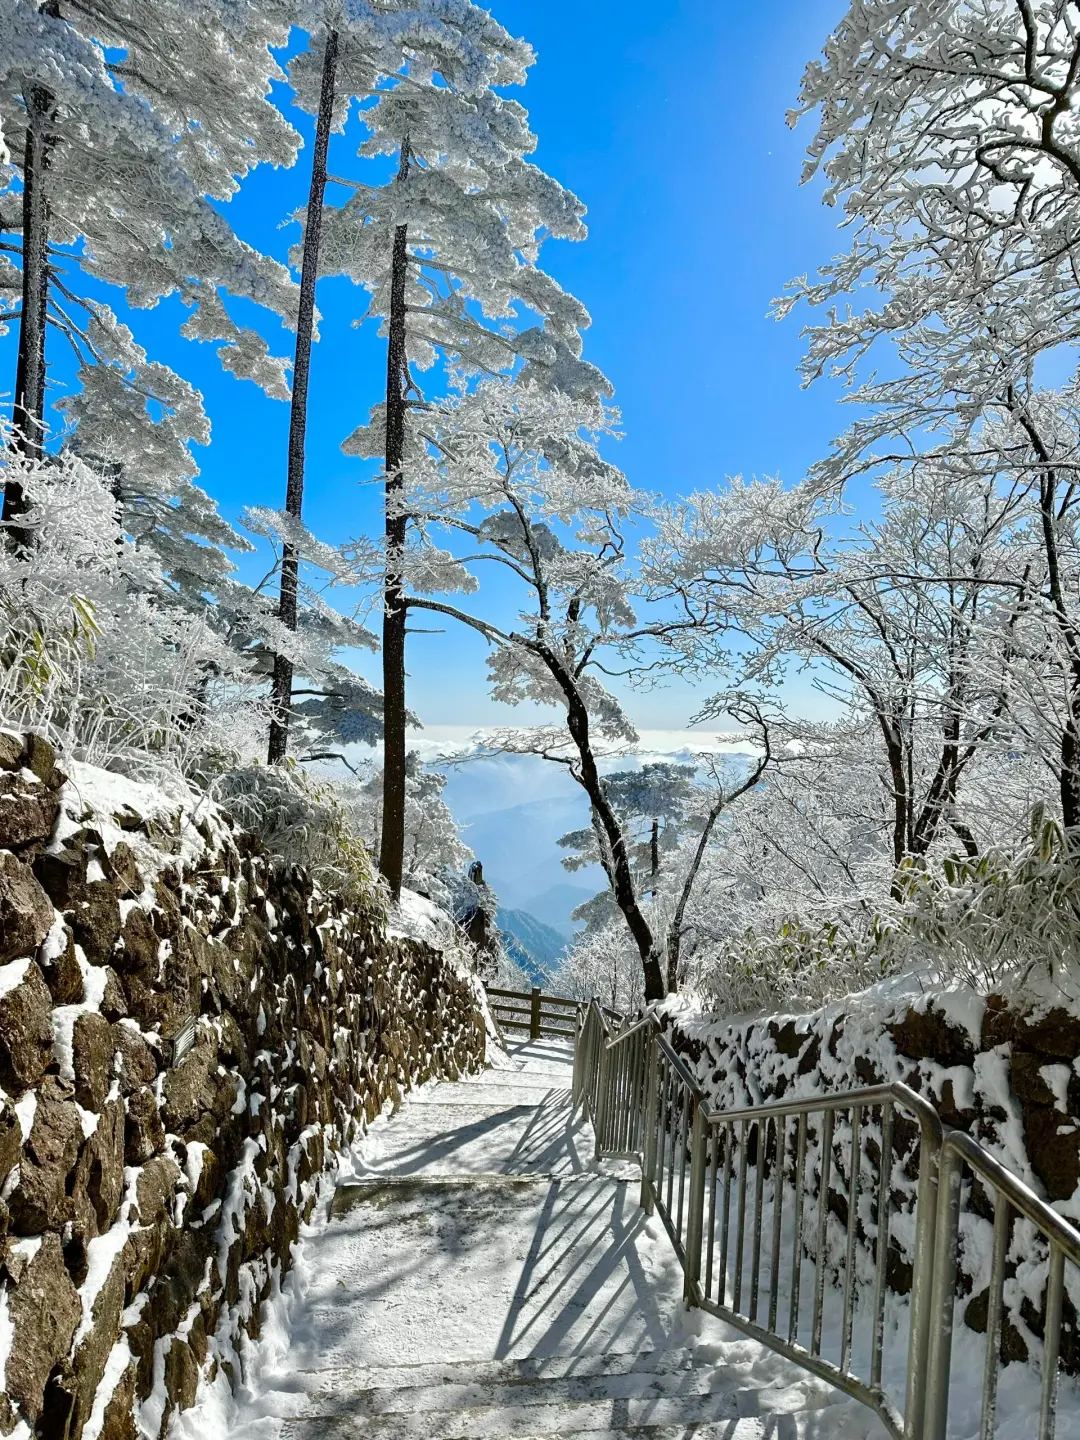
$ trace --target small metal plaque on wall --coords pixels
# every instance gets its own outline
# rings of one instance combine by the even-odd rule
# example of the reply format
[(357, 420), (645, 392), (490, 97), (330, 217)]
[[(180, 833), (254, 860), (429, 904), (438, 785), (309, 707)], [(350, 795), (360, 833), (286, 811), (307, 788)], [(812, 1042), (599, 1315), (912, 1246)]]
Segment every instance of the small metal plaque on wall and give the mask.
[(194, 1017), (189, 1017), (175, 1034), (171, 1037), (166, 1037), (163, 1042), (166, 1062), (169, 1067), (175, 1067), (192, 1046), (195, 1038), (196, 1022)]

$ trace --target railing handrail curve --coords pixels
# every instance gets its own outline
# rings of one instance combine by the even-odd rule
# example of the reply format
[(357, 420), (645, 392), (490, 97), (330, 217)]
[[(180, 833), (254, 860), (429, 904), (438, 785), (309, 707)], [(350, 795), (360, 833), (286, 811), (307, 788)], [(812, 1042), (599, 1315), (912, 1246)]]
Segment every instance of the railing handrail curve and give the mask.
[(626, 1024), (613, 1034), (609, 1033), (610, 1037), (607, 1042), (608, 1049), (628, 1039), (633, 1035), (644, 1029), (651, 1029), (654, 1023), (652, 1016), (647, 1014), (636, 1021)]
[(942, 1141), (945, 1133), (941, 1119), (936, 1110), (917, 1092), (903, 1082), (891, 1082), (878, 1085), (772, 1102), (733, 1110), (705, 1108), (705, 1118), (710, 1123), (732, 1123), (772, 1118), (783, 1115), (792, 1116), (824, 1109), (846, 1109), (853, 1105), (871, 1105), (890, 1098), (901, 1102), (915, 1114), (926, 1127), (927, 1133)]
[[(949, 1370), (960, 1224), (960, 1166), (965, 1163), (995, 1194), (995, 1264), (990, 1287), (1002, 1287), (1010, 1208), (1031, 1222), (1047, 1241), (1046, 1334), (1038, 1440), (1053, 1440), (1065, 1259), (1080, 1267), (1080, 1232), (967, 1133), (944, 1125), (933, 1105), (902, 1081), (727, 1109), (713, 1108), (685, 1058), (677, 1052), (653, 1010), (614, 1033), (596, 999), (581, 1008), (575, 1054), (575, 1105), (582, 1103), (596, 1130), (596, 1155), (634, 1155), (642, 1163), (642, 1205), (657, 1208), (684, 1269), (687, 1303), (701, 1305), (872, 1407), (898, 1440), (945, 1440), (949, 1408)], [(842, 1271), (844, 1324), (839, 1367), (821, 1353), (821, 1315), (827, 1244), (835, 1115), (846, 1110), (850, 1119), (847, 1216), (863, 1187), (860, 1125), (880, 1109), (874, 1238), (874, 1331), (869, 1380), (852, 1372), (851, 1328), (858, 1284), (854, 1274), (858, 1227), (841, 1220), (848, 1232)], [(815, 1270), (814, 1333), (810, 1350), (798, 1342), (799, 1320), (786, 1338), (757, 1322), (764, 1180), (771, 1161), (772, 1225), (769, 1325), (775, 1327), (779, 1246), (789, 1138), (797, 1138), (796, 1185), (806, 1157), (810, 1115), (821, 1114), (818, 1188), (815, 1206), (816, 1247), (807, 1250)], [(886, 1253), (893, 1196), (893, 1108), (905, 1110), (918, 1124), (919, 1141), (906, 1391), (902, 1415), (881, 1387)], [(737, 1268), (733, 1307), (726, 1306), (726, 1277), (715, 1302), (710, 1297), (719, 1156), (724, 1157), (723, 1266), (727, 1266), (734, 1147), (739, 1153)], [(996, 1402), (997, 1332), (1002, 1323), (1003, 1295), (990, 1293), (981, 1439), (992, 1437)], [(739, 1312), (747, 1200), (747, 1169), (755, 1170), (749, 1314)], [(795, 1249), (802, 1249), (802, 1195), (795, 1195)], [(799, 1306), (798, 1259), (788, 1303), (794, 1316)], [(706, 1185), (712, 1193), (708, 1232), (702, 1230)], [(702, 1252), (707, 1232), (709, 1272), (701, 1285)], [(690, 1161), (688, 1204), (684, 1206), (687, 1157)], [(788, 1120), (797, 1117), (796, 1137), (790, 1137)], [(755, 1158), (747, 1158), (751, 1135)]]
[(997, 1189), (1005, 1194), (1013, 1208), (1044, 1230), (1075, 1264), (1080, 1268), (1080, 1233), (1057, 1211), (1039, 1196), (1022, 1180), (963, 1130), (949, 1129), (944, 1139), (944, 1148), (958, 1153), (975, 1172), (992, 1181)]

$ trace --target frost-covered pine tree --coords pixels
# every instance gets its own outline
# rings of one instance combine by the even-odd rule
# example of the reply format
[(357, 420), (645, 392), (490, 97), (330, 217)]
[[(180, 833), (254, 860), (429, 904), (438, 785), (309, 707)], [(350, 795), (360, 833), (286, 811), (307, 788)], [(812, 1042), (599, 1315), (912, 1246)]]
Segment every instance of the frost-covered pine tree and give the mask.
[(405, 69), (362, 113), (366, 132), (360, 156), (392, 162), (393, 178), (388, 184), (355, 184), (349, 201), (326, 216), (325, 271), (349, 275), (370, 292), (370, 311), (382, 318), (388, 345), (385, 403), (370, 425), (346, 441), (346, 451), (382, 459), (386, 485), (383, 665), (386, 765), (380, 869), (394, 892), (400, 887), (403, 837), (406, 708), (404, 562), (407, 541), (406, 474), (409, 416), (424, 413), (416, 372), (430, 367), (441, 354), (481, 375), (518, 370), (533, 383), (586, 396), (608, 395), (610, 388), (598, 371), (581, 359), (581, 331), (590, 320), (584, 308), (536, 265), (543, 237), (581, 238), (584, 234), (581, 203), (527, 159), (536, 144), (521, 105), (501, 94), (505, 87), (523, 83), (533, 52), (476, 5), (447, 9), (433, 3), (409, 38)]
[[(431, 43), (438, 37), (442, 49), (468, 49), (468, 42), (454, 30), (454, 22), (443, 7), (403, 0), (390, 5), (308, 6), (302, 15), (311, 43), (293, 59), (289, 71), (297, 104), (314, 115), (315, 123), (307, 206), (300, 216), (304, 235), (292, 253), (300, 273), (289, 431), (286, 493), (282, 524), (285, 533), (302, 523), (305, 476), (305, 447), (312, 346), (315, 335), (315, 299), (317, 280), (326, 270), (324, 236), (329, 216), (325, 206), (331, 133), (343, 131), (354, 105), (370, 103), (384, 88), (401, 82), (403, 71), (413, 55), (418, 34)], [(294, 664), (284, 648), (273, 657), (272, 711), (267, 758), (272, 764), (285, 758), (293, 716)], [(301, 552), (296, 545), (284, 538), (280, 562), (278, 618), (286, 629), (296, 631)]]
[[(197, 471), (185, 448), (208, 434), (199, 396), (170, 370), (148, 358), (106, 303), (92, 296), (82, 279), (116, 285), (135, 309), (176, 294), (190, 311), (183, 334), (218, 343), (223, 366), (277, 396), (286, 395), (285, 362), (270, 356), (264, 338), (231, 318), (223, 297), (233, 294), (290, 317), (295, 304), (288, 271), (239, 240), (217, 202), (229, 199), (248, 170), (262, 161), (290, 165), (298, 138), (268, 96), (279, 69), (269, 47), (285, 43), (288, 15), (273, 4), (167, 1), (150, 12), (137, 0), (106, 0), (89, 8), (60, 0), (4, 0), (0, 7), (0, 116), (13, 153), (7, 188), (0, 194), (0, 226), (16, 238), (3, 276), (20, 326), (14, 401), (17, 443), (37, 455), (45, 442), (47, 334), (74, 350), (80, 391), (66, 402), (68, 420), (84, 430), (81, 451), (111, 468), (122, 504), (126, 478), (137, 473), (138, 507), (150, 492), (175, 511), (188, 507), (192, 533), (215, 544), (221, 523), (207, 518), (206, 497), (188, 488)], [(4, 519), (11, 525), (20, 513), (21, 496), (13, 483), (5, 493)], [(170, 529), (181, 535), (183, 523), (174, 515)]]

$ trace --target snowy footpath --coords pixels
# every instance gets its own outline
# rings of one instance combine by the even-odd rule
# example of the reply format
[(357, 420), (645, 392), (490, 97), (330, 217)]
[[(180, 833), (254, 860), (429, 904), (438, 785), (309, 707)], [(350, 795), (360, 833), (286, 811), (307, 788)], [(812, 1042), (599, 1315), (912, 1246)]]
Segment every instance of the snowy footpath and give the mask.
[(711, 1317), (683, 1308), (680, 1270), (660, 1223), (639, 1209), (637, 1168), (593, 1164), (592, 1131), (570, 1115), (571, 1049), (558, 1041), (514, 1044), (500, 1067), (463, 1081), (425, 1086), (372, 1127), (320, 1218), (304, 1231), (279, 1305), (268, 1307), (261, 1339), (245, 1356), (244, 1379), (234, 1399), (220, 1377), (172, 1427), (183, 1440), (331, 1440), (344, 1436), (383, 1440), (450, 1440), (454, 1437), (630, 1436), (651, 1440), (759, 1440), (876, 1440), (885, 1434), (869, 1412)]

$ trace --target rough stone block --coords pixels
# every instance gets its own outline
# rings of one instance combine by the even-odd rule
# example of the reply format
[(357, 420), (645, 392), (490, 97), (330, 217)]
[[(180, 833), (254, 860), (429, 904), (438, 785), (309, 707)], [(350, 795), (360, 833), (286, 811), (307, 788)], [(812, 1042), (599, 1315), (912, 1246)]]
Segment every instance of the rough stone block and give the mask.
[(83, 1145), (70, 1184), (70, 1188), (76, 1228), (90, 1238), (107, 1230), (116, 1219), (124, 1193), (125, 1119), (122, 1100), (114, 1099), (103, 1107), (96, 1128)]
[(165, 1131), (154, 1094), (148, 1085), (143, 1085), (134, 1091), (126, 1100), (125, 1142), (124, 1147), (125, 1163), (133, 1166), (143, 1164), (165, 1147)]
[(89, 1011), (77, 1016), (73, 1031), (73, 1064), (76, 1100), (87, 1110), (99, 1111), (109, 1092), (115, 1049), (113, 1028), (100, 1013)]
[(6, 783), (0, 786), (0, 848), (19, 851), (44, 844), (50, 838), (59, 810), (59, 800), (56, 793), (39, 785), (28, 785), (19, 776), (5, 776)]
[(81, 1304), (64, 1264), (59, 1237), (54, 1231), (42, 1235), (40, 1244), (10, 1291), (8, 1298), (8, 1313), (12, 1336), (5, 1377), (7, 1393), (31, 1422), (36, 1421), (42, 1410), (46, 1382), (56, 1363), (67, 1355), (81, 1315)]
[(150, 916), (145, 910), (136, 906), (128, 914), (120, 932), (120, 945), (115, 956), (115, 968), (123, 974), (157, 969), (159, 939)]
[(113, 1026), (113, 1046), (119, 1057), (118, 1077), (121, 1094), (127, 1096), (139, 1087), (151, 1083), (159, 1070), (156, 1056), (136, 1025), (121, 1021)]
[(48, 953), (52, 946), (42, 946), (37, 959), (53, 1000), (58, 1005), (80, 1003), (84, 997), (84, 988), (82, 972), (75, 953), (74, 937), (69, 926), (64, 926), (64, 946), (55, 954)]
[(143, 1167), (136, 1182), (136, 1193), (140, 1225), (153, 1225), (171, 1209), (171, 1202), (181, 1175), (180, 1167), (168, 1155), (158, 1155), (147, 1162)]
[(0, 1101), (0, 1188), (15, 1165), (19, 1163), (22, 1145), (22, 1131), (20, 1123), (9, 1100)]
[(67, 1190), (67, 1179), (75, 1164), (83, 1139), (82, 1123), (73, 1098), (73, 1087), (55, 1076), (47, 1076), (40, 1084), (32, 1128), (25, 1144), (19, 1168), (19, 1180), (8, 1200), (15, 1230), (22, 1235), (37, 1235), (48, 1229), (59, 1229), (73, 1214), (73, 1205)]
[(136, 1393), (136, 1364), (133, 1359), (120, 1379), (105, 1409), (99, 1440), (137, 1440), (138, 1433), (134, 1413)]
[(52, 1058), (53, 1038), (51, 1019), (52, 998), (38, 966), (32, 961), (26, 968), (22, 981), (0, 997), (0, 1086), (11, 1094), (16, 1095), (38, 1082)]
[(90, 1416), (96, 1391), (104, 1373), (106, 1363), (118, 1334), (125, 1301), (126, 1274), (122, 1250), (113, 1260), (110, 1270), (95, 1298), (93, 1306), (93, 1323), (72, 1357), (75, 1399), (72, 1433), (77, 1434)]
[(0, 730), (0, 770), (7, 771), (15, 771), (22, 768), (24, 749), (22, 736), (12, 731)]
[(25, 764), (37, 777), (42, 783), (52, 789), (58, 789), (63, 785), (65, 778), (56, 765), (56, 757), (54, 747), (40, 735), (30, 733), (25, 736)]
[(68, 913), (75, 939), (82, 947), (89, 962), (100, 966), (112, 963), (117, 940), (120, 933), (120, 915), (117, 891), (106, 879), (86, 884), (82, 897), (72, 904)]
[(19, 958), (33, 957), (53, 924), (53, 906), (30, 867), (8, 851), (0, 850), (0, 965)]
[(111, 967), (106, 966), (106, 976), (103, 996), (100, 1007), (102, 1014), (111, 1022), (116, 1022), (129, 1016), (126, 997), (118, 975)]

